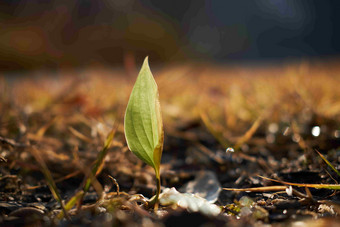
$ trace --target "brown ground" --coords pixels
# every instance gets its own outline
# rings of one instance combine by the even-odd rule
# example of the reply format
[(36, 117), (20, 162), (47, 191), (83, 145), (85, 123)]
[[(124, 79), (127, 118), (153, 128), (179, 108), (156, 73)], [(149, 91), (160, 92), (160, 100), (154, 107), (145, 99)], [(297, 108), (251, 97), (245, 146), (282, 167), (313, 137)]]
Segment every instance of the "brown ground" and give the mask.
[[(159, 206), (158, 211), (145, 208), (143, 198), (137, 194), (150, 198), (155, 192), (155, 182), (153, 170), (135, 157), (127, 148), (123, 131), (123, 116), (129, 95), (137, 73), (96, 69), (53, 74), (44, 72), (34, 73), (19, 77), (7, 76), (0, 77), (0, 154), (2, 158), (0, 172), (0, 226), (46, 226), (55, 225), (64, 226), (77, 225), (130, 226), (134, 225), (157, 226), (180, 226), (190, 222), (194, 226), (206, 224), (235, 226), (271, 224), (276, 225), (337, 225), (340, 208), (340, 195), (336, 190), (292, 187), (296, 190), (290, 197), (283, 188), (278, 191), (238, 192), (222, 190), (215, 203), (224, 209), (219, 216), (207, 216), (197, 212), (190, 212), (177, 206)], [(196, 175), (212, 170), (222, 188), (245, 188), (269, 186), (282, 184), (262, 179), (258, 175), (295, 183), (326, 184), (337, 184), (340, 178), (320, 157), (315, 150), (321, 152), (337, 169), (340, 163), (340, 64), (337, 60), (330, 63), (304, 63), (292, 65), (245, 67), (237, 66), (221, 67), (198, 64), (166, 67), (153, 71), (159, 88), (165, 133), (165, 143), (161, 168), (162, 188), (174, 187), (179, 188), (188, 182), (193, 182)], [(103, 146), (104, 140), (112, 128), (117, 130), (103, 167), (83, 201), (82, 205), (69, 211), (69, 219), (61, 219), (57, 216), (61, 211), (60, 205), (52, 196), (43, 173), (44, 163), (51, 173), (63, 200), (68, 201), (82, 187), (84, 178)], [(113, 177), (119, 185), (121, 192), (117, 195), (115, 185), (109, 176)], [(234, 147), (235, 153), (225, 153), (227, 147)], [(104, 196), (100, 200), (98, 194)]]

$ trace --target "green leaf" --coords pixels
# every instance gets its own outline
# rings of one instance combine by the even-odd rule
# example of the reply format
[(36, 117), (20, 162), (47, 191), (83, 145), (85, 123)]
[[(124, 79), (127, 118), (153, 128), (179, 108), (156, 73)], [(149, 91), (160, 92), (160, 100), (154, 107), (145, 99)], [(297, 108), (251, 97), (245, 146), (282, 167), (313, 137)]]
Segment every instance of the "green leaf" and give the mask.
[(162, 120), (161, 115), (157, 85), (150, 70), (147, 57), (146, 57), (130, 96), (125, 114), (124, 125), (125, 135), (129, 149), (139, 158), (146, 163), (154, 168), (157, 178), (159, 178), (159, 170), (161, 159), (164, 137)]

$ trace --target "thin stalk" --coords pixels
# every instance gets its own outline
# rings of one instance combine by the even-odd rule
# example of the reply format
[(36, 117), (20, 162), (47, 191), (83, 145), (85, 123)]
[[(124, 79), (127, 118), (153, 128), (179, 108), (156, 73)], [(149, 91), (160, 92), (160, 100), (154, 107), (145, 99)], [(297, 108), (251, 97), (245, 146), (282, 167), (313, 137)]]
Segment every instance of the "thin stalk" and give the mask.
[(110, 147), (115, 133), (117, 128), (113, 128), (107, 137), (103, 148), (99, 153), (97, 157), (97, 159), (95, 163), (85, 182), (83, 189), (83, 193), (80, 198), (77, 206), (78, 210), (80, 209), (82, 202), (82, 201), (84, 197), (88, 191), (93, 181), (93, 180), (98, 173), (98, 171), (102, 168), (100, 168), (103, 163), (106, 156)]
[(311, 184), (297, 183), (293, 183), (277, 180), (276, 180), (269, 178), (261, 176), (258, 176), (264, 179), (276, 182), (283, 184), (294, 186), (301, 187), (309, 187), (319, 189), (327, 189), (336, 190), (340, 190), (340, 184)]
[(157, 188), (156, 189), (156, 193), (151, 199), (148, 205), (149, 208), (154, 207), (156, 208), (157, 206), (160, 193), (161, 189), (161, 182), (159, 174), (157, 174), (156, 177), (156, 184)]
[(340, 172), (326, 159), (324, 155), (319, 152), (320, 151), (315, 150), (327, 165), (339, 176), (340, 176)]
[(159, 197), (161, 189), (161, 181), (159, 175), (156, 179), (157, 184), (156, 195), (156, 201), (158, 202)]
[(44, 160), (41, 156), (38, 150), (34, 147), (30, 150), (33, 156), (37, 161), (41, 168), (41, 170), (46, 180), (48, 186), (52, 194), (55, 199), (60, 205), (62, 209), (65, 218), (66, 217), (69, 221), (70, 219), (70, 218), (65, 207), (59, 192), (51, 173), (48, 168)]

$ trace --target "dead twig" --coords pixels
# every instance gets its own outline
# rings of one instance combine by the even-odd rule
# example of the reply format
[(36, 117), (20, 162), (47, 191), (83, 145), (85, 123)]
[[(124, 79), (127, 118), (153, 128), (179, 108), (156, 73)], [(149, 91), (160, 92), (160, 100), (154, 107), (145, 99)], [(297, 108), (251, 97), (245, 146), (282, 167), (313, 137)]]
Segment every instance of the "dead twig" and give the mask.
[(0, 136), (0, 144), (4, 144), (9, 145), (12, 147), (16, 147), (23, 148), (27, 147), (28, 145), (21, 143), (19, 143), (12, 139), (6, 138)]

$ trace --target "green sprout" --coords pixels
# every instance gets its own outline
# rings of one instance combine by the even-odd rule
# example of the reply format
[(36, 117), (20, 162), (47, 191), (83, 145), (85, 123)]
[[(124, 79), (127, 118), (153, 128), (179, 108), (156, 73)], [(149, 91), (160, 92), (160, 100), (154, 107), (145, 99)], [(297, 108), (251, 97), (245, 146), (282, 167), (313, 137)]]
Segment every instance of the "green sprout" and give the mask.
[(155, 172), (157, 184), (157, 188), (156, 195), (151, 199), (150, 203), (151, 207), (157, 203), (160, 192), (160, 165), (163, 147), (164, 136), (162, 120), (159, 101), (159, 96), (157, 86), (150, 69), (148, 62), (148, 57), (146, 57), (143, 64), (131, 93), (125, 114), (124, 123), (125, 136), (129, 149), (140, 159), (152, 167)]

